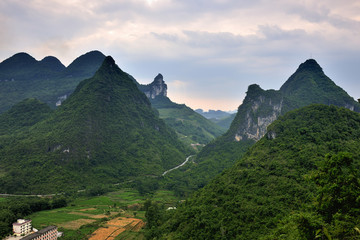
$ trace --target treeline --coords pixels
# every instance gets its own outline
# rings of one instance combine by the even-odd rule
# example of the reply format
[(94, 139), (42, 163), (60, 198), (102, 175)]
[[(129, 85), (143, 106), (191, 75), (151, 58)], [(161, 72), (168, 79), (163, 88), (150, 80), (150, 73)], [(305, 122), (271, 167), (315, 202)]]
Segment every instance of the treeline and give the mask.
[(50, 198), (30, 197), (9, 197), (1, 199), (0, 204), (0, 238), (6, 237), (8, 235), (12, 233), (12, 223), (16, 222), (17, 219), (26, 217), (26, 216), (39, 211), (48, 210), (67, 206), (67, 201), (65, 197), (61, 196), (59, 197), (55, 197), (51, 199)]

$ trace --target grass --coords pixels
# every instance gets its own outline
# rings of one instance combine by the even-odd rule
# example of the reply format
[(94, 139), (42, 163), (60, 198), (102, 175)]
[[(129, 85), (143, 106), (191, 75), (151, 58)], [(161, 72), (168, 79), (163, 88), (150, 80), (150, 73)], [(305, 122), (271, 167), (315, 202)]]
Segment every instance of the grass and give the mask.
[[(175, 195), (174, 192), (166, 190), (158, 190), (151, 196), (141, 196), (137, 190), (127, 188), (114, 192), (108, 193), (102, 196), (90, 197), (80, 197), (69, 203), (67, 207), (56, 209), (37, 212), (25, 218), (32, 219), (33, 227), (40, 229), (50, 225), (55, 225), (59, 226), (59, 230), (64, 232), (63, 240), (70, 239), (85, 239), (107, 220), (105, 217), (109, 217), (119, 215), (126, 217), (134, 217), (145, 221), (145, 211), (131, 209), (129, 206), (136, 204), (142, 205), (147, 198), (157, 202), (169, 205), (175, 204), (178, 200)], [(80, 226), (78, 229), (69, 229), (65, 228), (67, 223), (81, 219), (92, 219), (97, 221), (95, 222)], [(142, 231), (138, 232), (126, 231), (115, 239), (145, 239)], [(111, 216), (106, 215), (104, 214), (109, 211), (111, 212)], [(102, 214), (105, 218), (99, 218)], [(0, 201), (4, 201), (1, 197)]]
[(89, 217), (77, 215), (75, 214), (70, 214), (71, 210), (67, 208), (62, 208), (60, 209), (43, 211), (39, 212), (37, 212), (29, 216), (28, 218), (32, 219), (32, 225), (37, 228), (45, 226), (54, 225), (62, 223), (76, 220), (85, 218), (89, 218)]
[(125, 203), (129, 205), (143, 202), (145, 199), (145, 197), (140, 195), (138, 191), (133, 189), (125, 189), (107, 194), (108, 197), (114, 201), (116, 201), (120, 203)]

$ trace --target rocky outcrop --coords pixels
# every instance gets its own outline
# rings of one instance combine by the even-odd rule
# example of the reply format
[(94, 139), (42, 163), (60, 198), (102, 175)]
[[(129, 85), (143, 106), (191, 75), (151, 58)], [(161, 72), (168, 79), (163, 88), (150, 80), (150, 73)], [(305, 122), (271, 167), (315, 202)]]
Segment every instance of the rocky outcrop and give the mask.
[(250, 85), (248, 89), (247, 96), (244, 101), (244, 102), (239, 108), (239, 112), (242, 112), (233, 121), (238, 123), (233, 125), (237, 126), (234, 136), (235, 141), (247, 140), (249, 139), (257, 141), (263, 136), (265, 135), (267, 126), (277, 119), (281, 112), (283, 104), (283, 98), (278, 91), (271, 90), (265, 91), (261, 89), (258, 85)]
[(163, 76), (159, 73), (151, 84), (147, 85), (143, 85), (142, 84), (141, 89), (149, 99), (154, 99), (158, 96), (162, 96), (166, 97), (167, 95), (167, 86), (163, 79)]

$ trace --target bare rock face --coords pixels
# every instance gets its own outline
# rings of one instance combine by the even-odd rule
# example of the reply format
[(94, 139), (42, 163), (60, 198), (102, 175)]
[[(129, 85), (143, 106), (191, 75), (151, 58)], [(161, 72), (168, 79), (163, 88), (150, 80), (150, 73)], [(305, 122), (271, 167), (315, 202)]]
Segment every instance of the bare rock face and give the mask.
[(166, 97), (167, 95), (167, 86), (163, 79), (163, 76), (159, 73), (151, 84), (145, 86), (143, 91), (145, 94), (149, 99), (153, 99), (158, 96), (162, 96)]
[(265, 91), (261, 89), (258, 85), (250, 85), (247, 94), (243, 104), (238, 109), (244, 114), (238, 114), (236, 121), (240, 124), (238, 125), (234, 139), (236, 141), (246, 140), (249, 139), (257, 141), (264, 136), (266, 132), (267, 126), (277, 119), (281, 112), (283, 104), (283, 99), (280, 93), (276, 91), (272, 90)]

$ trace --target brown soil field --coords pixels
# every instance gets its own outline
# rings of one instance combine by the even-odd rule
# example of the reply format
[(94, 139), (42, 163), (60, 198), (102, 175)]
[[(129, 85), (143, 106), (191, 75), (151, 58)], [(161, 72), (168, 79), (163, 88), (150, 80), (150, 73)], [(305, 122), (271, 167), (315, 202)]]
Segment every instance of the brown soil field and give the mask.
[(95, 222), (97, 220), (91, 219), (79, 219), (77, 220), (76, 220), (60, 224), (58, 224), (59, 227), (63, 227), (63, 228), (75, 230), (80, 228), (83, 225)]
[(128, 218), (118, 217), (120, 218), (113, 219), (109, 221), (106, 223), (107, 227), (100, 228), (95, 231), (89, 239), (90, 240), (112, 240), (121, 233), (127, 230), (135, 231), (139, 231), (145, 224), (141, 219), (132, 218)]
[(96, 208), (88, 208), (79, 210), (80, 211), (89, 211), (96, 210)]

